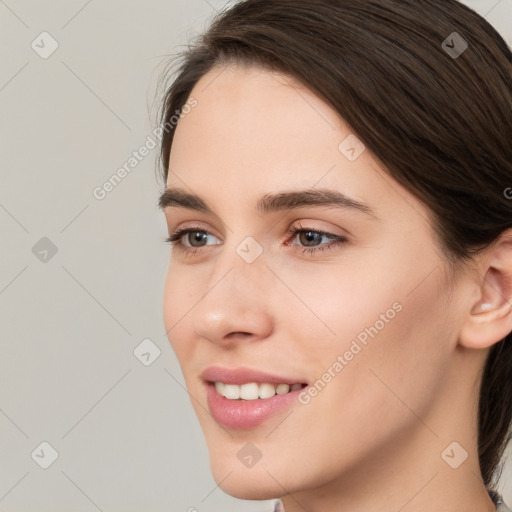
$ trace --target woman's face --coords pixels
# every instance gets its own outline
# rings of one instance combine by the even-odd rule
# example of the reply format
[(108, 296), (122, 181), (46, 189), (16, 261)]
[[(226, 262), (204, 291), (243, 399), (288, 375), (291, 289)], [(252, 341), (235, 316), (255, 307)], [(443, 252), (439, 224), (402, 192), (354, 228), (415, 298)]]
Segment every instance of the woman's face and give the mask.
[[(463, 285), (452, 283), (431, 230), (427, 209), (383, 170), (368, 148), (363, 147), (337, 113), (305, 88), (282, 75), (255, 68), (230, 66), (213, 69), (198, 82), (191, 95), (198, 102), (179, 122), (172, 147), (167, 187), (198, 196), (207, 208), (167, 198), (166, 218), (170, 235), (178, 228), (193, 230), (180, 238), (171, 252), (164, 298), (164, 319), (170, 341), (179, 360), (194, 407), (207, 440), (214, 477), (228, 494), (247, 499), (273, 498), (298, 489), (317, 487), (369, 468), (410, 443), (423, 439), (430, 443), (437, 464), (447, 467), (438, 455), (453, 439), (434, 436), (426, 421), (444, 399), (465, 306)], [(339, 203), (307, 204), (307, 200), (333, 200), (336, 194)]]

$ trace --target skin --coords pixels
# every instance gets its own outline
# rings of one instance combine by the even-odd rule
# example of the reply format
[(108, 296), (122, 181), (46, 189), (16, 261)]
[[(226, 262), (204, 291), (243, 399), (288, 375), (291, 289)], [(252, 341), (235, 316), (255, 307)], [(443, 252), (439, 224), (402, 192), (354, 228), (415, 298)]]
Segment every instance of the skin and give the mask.
[[(482, 367), (489, 348), (511, 331), (512, 249), (510, 233), (489, 251), (453, 275), (433, 234), (428, 209), (389, 175), (368, 148), (354, 161), (349, 161), (337, 148), (352, 131), (333, 109), (290, 77), (255, 67), (227, 65), (213, 69), (199, 81), (191, 94), (199, 103), (177, 126), (171, 153), (167, 185), (199, 194), (216, 214), (211, 215), (178, 206), (164, 209), (169, 232), (192, 223), (209, 232), (208, 244), (189, 256), (173, 246), (165, 287), (164, 320), (169, 339), (179, 361), (192, 402), (207, 441), (213, 476), (225, 493), (244, 499), (282, 498), (286, 512), (314, 511), (495, 511), (482, 482), (478, 463), (476, 406)], [(211, 364), (230, 368), (245, 366), (314, 383), (348, 350), (353, 339), (397, 302), (403, 309), (306, 405), (297, 403), (254, 429), (240, 430), (222, 428), (210, 416), (200, 373)], [(375, 217), (350, 209), (313, 207), (263, 214), (255, 209), (256, 200), (265, 193), (323, 187), (337, 190), (372, 207)], [(308, 242), (303, 235), (287, 236), (287, 229), (299, 225), (347, 237), (347, 243), (312, 254), (301, 253)], [(248, 235), (256, 239), (264, 252), (252, 263), (247, 263), (235, 250)], [(451, 468), (440, 455), (455, 440), (469, 455), (457, 469)], [(263, 456), (251, 469), (242, 464), (236, 454), (250, 440)], [(191, 246), (191, 237), (184, 236), (181, 243)], [(321, 238), (323, 247), (332, 240)]]

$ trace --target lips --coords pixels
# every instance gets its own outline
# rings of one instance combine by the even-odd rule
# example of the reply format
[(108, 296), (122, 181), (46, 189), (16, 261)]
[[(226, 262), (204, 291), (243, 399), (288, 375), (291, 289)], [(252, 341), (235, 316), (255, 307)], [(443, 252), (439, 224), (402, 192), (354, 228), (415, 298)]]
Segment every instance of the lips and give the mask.
[[(207, 397), (208, 407), (213, 418), (222, 426), (234, 429), (248, 429), (257, 427), (274, 416), (288, 408), (298, 401), (298, 395), (307, 383), (298, 379), (245, 368), (227, 369), (219, 367), (209, 367), (201, 374), (204, 384)], [(234, 397), (228, 398), (219, 394), (218, 390), (226, 386), (239, 387), (249, 384), (257, 384), (261, 386), (270, 385), (279, 386), (285, 384), (290, 385), (290, 391), (282, 394), (276, 394), (267, 398), (260, 398), (248, 400)], [(225, 386), (219, 386), (220, 382)]]

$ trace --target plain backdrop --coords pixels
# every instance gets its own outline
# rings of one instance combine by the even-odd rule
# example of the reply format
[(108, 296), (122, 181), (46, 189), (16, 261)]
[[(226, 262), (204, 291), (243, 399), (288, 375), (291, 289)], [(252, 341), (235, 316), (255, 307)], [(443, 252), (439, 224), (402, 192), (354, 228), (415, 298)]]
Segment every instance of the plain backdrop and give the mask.
[[(163, 184), (157, 180), (154, 149), (101, 198), (94, 194), (147, 140), (155, 126), (155, 86), (167, 57), (205, 28), (214, 13), (226, 5), (223, 0), (84, 0), (78, 1), (0, 0), (0, 150), (1, 158), (0, 217), (0, 512), (189, 511), (191, 507), (200, 512), (270, 512), (273, 502), (241, 502), (222, 493), (210, 474), (206, 445), (183, 385), (182, 373), (168, 343), (162, 317), (162, 297), (169, 248), (163, 243), (167, 226), (155, 203)], [(477, 0), (465, 2), (486, 17), (512, 44), (512, 0)], [(512, 462), (510, 458), (500, 485), (507, 502), (512, 505)]]

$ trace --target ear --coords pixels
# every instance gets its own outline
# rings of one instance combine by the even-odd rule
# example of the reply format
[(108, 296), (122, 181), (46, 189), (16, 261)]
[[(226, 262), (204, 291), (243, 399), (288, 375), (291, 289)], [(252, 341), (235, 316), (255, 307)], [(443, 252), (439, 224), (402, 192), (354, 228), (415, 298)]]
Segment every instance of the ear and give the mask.
[(478, 282), (480, 298), (471, 305), (471, 309), (459, 335), (459, 344), (467, 348), (480, 349), (486, 349), (505, 338), (512, 330), (512, 228), (499, 235), (501, 236), (485, 251), (478, 268), (479, 278)]

